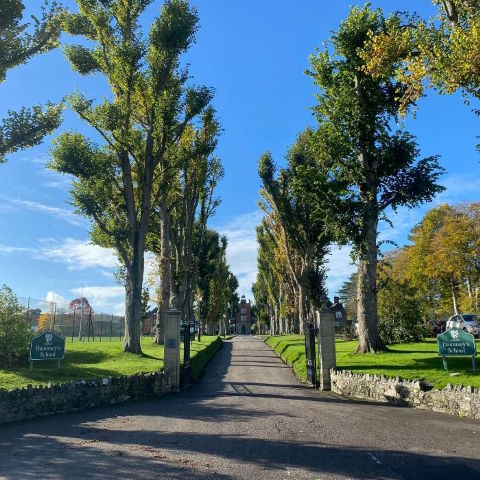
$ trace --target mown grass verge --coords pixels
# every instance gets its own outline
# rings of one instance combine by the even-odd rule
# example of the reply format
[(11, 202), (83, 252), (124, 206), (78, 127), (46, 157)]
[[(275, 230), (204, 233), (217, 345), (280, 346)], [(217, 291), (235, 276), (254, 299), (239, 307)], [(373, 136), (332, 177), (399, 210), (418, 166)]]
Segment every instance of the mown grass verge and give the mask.
[[(56, 370), (56, 362), (45, 361), (35, 362), (33, 372), (29, 371), (27, 360), (22, 365), (6, 368), (0, 368), (0, 389), (9, 390), (25, 387), (29, 384), (36, 385), (42, 385), (64, 383), (73, 380), (77, 381), (114, 376), (130, 375), (145, 372), (151, 372), (163, 370), (164, 351), (163, 346), (155, 345), (150, 337), (145, 337), (141, 341), (143, 356), (122, 352), (123, 341), (119, 340), (87, 342), (67, 341), (66, 346), (65, 357), (62, 361), (60, 370)], [(191, 346), (192, 379), (197, 379), (210, 359), (221, 345), (221, 340), (216, 336), (203, 336), (200, 342), (194, 341)]]
[[(198, 348), (201, 346), (198, 342), (194, 342), (191, 346), (191, 380), (194, 381), (198, 380), (202, 374), (206, 366), (215, 354), (222, 346), (222, 339), (219, 337), (214, 337), (214, 340), (206, 345), (204, 348)], [(204, 337), (201, 338), (203, 345), (203, 339)], [(206, 338), (212, 338), (211, 336)]]
[[(441, 358), (437, 353), (437, 340), (433, 338), (420, 342), (389, 345), (389, 352), (359, 355), (354, 353), (357, 345), (357, 341), (350, 341), (336, 340), (336, 349), (337, 368), (362, 373), (381, 375), (388, 377), (395, 377), (399, 376), (406, 379), (418, 379), (430, 382), (438, 389), (445, 387), (448, 383), (458, 385), (470, 385), (474, 387), (480, 387), (480, 373), (473, 374), (472, 369), (472, 363), (470, 358), (448, 358), (449, 372), (444, 371)], [(306, 372), (304, 342), (304, 337), (299, 335), (287, 335), (285, 336), (270, 336), (265, 339), (265, 343), (271, 347), (284, 361), (292, 367), (299, 378), (306, 379)], [(477, 351), (480, 346), (480, 341), (477, 341)]]

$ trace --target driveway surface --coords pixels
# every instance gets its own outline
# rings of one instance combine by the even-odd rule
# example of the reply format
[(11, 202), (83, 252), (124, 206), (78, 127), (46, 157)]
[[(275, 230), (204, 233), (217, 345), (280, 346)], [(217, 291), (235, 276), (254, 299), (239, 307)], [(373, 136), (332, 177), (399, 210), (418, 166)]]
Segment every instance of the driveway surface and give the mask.
[(23, 422), (0, 427), (0, 478), (25, 479), (124, 479), (325, 479), (480, 479), (480, 422), (411, 409), (348, 400), (333, 394), (316, 392), (300, 384), (289, 369), (259, 338), (237, 337), (226, 342), (209, 366), (202, 381), (188, 391), (149, 401), (133, 403)]

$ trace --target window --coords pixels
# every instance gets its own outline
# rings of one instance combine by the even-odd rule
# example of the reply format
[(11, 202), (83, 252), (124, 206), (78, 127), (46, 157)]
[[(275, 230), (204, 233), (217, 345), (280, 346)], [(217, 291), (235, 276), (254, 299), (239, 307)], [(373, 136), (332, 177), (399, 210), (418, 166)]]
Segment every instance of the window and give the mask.
[(246, 316), (244, 315), (241, 316), (241, 321), (244, 322), (246, 322)]
[(242, 314), (246, 314), (246, 308), (241, 308), (241, 312)]

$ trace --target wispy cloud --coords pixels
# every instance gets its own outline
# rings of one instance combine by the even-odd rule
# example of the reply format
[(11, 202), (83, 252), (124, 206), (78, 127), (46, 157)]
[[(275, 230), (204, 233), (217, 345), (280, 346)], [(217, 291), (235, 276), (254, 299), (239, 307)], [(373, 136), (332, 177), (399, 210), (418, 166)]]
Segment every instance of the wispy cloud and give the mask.
[(74, 212), (68, 209), (44, 204), (36, 201), (26, 200), (18, 197), (16, 198), (11, 198), (3, 197), (0, 199), (8, 205), (16, 209), (25, 209), (46, 214), (78, 227), (84, 228), (88, 226), (88, 221), (74, 213)]
[(69, 175), (59, 173), (50, 169), (46, 168), (38, 169), (35, 173), (41, 178), (41, 182), (42, 187), (58, 189), (65, 191), (69, 190), (72, 185), (72, 181), (73, 177)]
[(19, 247), (11, 246), (3, 244), (0, 244), (0, 253), (6, 254), (19, 253), (29, 253), (34, 252), (37, 250), (31, 248), (23, 247)]
[[(33, 247), (22, 247), (0, 244), (0, 254), (8, 255), (12, 254), (25, 253), (37, 260), (62, 263), (66, 264), (69, 270), (84, 270), (90, 268), (99, 268), (102, 275), (111, 278), (113, 274), (112, 270), (116, 268), (118, 264), (117, 258), (113, 250), (94, 245), (86, 240), (77, 240), (70, 237), (60, 240), (49, 238), (40, 239)], [(109, 271), (106, 269), (113, 269)]]

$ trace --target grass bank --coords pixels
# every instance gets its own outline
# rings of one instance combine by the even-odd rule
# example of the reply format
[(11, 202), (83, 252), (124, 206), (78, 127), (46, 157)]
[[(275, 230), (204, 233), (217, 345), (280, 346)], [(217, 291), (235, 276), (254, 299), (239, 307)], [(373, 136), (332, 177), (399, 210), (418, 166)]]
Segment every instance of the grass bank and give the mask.
[[(122, 352), (123, 341), (118, 339), (110, 341), (80, 342), (67, 340), (64, 359), (60, 370), (56, 370), (56, 362), (45, 361), (35, 362), (33, 372), (29, 371), (27, 362), (21, 365), (9, 368), (0, 368), (0, 389), (10, 390), (24, 387), (29, 384), (36, 385), (44, 385), (68, 382), (72, 380), (86, 380), (98, 377), (104, 377), (130, 375), (142, 372), (151, 372), (163, 369), (164, 351), (163, 346), (155, 345), (150, 337), (145, 337), (141, 341), (143, 356)], [(194, 341), (191, 345), (191, 360), (192, 378), (197, 379), (208, 361), (221, 346), (221, 339), (216, 336), (203, 336), (200, 342)]]
[[(480, 387), (480, 373), (473, 374), (471, 358), (448, 358), (449, 372), (444, 372), (441, 358), (437, 354), (437, 340), (433, 338), (420, 342), (389, 345), (389, 351), (376, 354), (370, 354), (358, 355), (354, 353), (357, 345), (356, 341), (336, 340), (336, 356), (338, 368), (353, 371), (357, 373), (366, 373), (394, 377), (399, 376), (406, 379), (419, 379), (433, 383), (436, 388), (442, 388), (448, 384), (460, 384)], [(268, 336), (265, 341), (285, 362), (292, 366), (299, 377), (305, 380), (306, 374), (304, 343), (304, 337), (299, 335), (288, 335), (286, 336)], [(480, 346), (480, 341), (477, 341), (477, 351)]]

